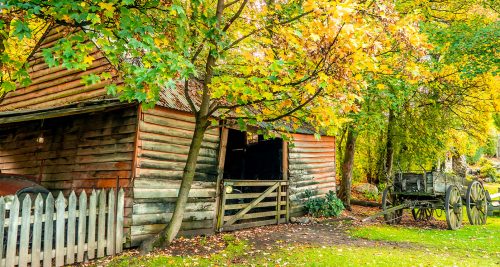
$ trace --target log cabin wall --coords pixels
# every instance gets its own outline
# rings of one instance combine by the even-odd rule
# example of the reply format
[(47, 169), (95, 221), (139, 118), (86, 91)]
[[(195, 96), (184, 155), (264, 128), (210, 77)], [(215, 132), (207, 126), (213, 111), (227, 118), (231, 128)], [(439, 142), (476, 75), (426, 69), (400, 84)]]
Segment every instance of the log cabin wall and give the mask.
[(335, 156), (335, 137), (323, 136), (318, 141), (313, 135), (301, 134), (293, 134), (293, 144), (290, 144), (288, 150), (288, 157), (290, 205), (290, 212), (291, 216), (299, 216), (304, 214), (303, 205), (305, 198), (304, 194), (306, 190), (311, 190), (315, 196), (323, 196), (330, 190), (335, 192), (336, 188), (335, 179), (336, 175)]
[[(144, 240), (163, 229), (171, 216), (174, 208), (194, 128), (194, 117), (187, 113), (156, 106), (156, 108), (145, 111), (140, 115), (136, 166), (134, 184), (134, 198), (131, 233), (132, 245), (138, 245)], [(207, 130), (198, 160), (196, 175), (190, 194), (180, 234), (185, 235), (208, 234), (214, 231), (214, 217), (216, 213), (216, 198), (217, 160), (219, 144), (219, 129)]]
[[(131, 185), (132, 165), (136, 134), (137, 122), (137, 106), (130, 107), (94, 114), (85, 114), (49, 119), (41, 120), (0, 125), (0, 169), (2, 173), (8, 173), (32, 176), (40, 181), (42, 185), (53, 191), (62, 190), (66, 195), (72, 190), (79, 192), (83, 189), (90, 191), (94, 188), (115, 188), (118, 181), (120, 186), (125, 188), (126, 193), (125, 208), (125, 234), (129, 231), (131, 216)], [(36, 141), (39, 136), (43, 136), (44, 141), (42, 145)]]

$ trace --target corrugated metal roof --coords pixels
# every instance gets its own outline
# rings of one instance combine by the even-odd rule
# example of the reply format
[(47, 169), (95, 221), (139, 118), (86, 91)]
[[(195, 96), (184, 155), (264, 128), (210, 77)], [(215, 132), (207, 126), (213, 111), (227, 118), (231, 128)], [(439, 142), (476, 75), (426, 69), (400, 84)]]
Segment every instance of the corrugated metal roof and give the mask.
[[(62, 67), (49, 68), (42, 60), (40, 48), (34, 51), (29, 60), (30, 67), (29, 71), (31, 76), (34, 76), (35, 83), (25, 88), (20, 88), (13, 92), (8, 93), (4, 98), (0, 98), (0, 116), (5, 115), (10, 111), (30, 110), (35, 111), (50, 108), (61, 108), (70, 104), (88, 103), (93, 101), (114, 98), (107, 94), (104, 87), (109, 81), (103, 82), (96, 85), (82, 87), (80, 84), (80, 79), (83, 74), (105, 72), (119, 73), (99, 50), (96, 45), (96, 56), (99, 55), (100, 60), (96, 60), (94, 64), (89, 70), (85, 71), (66, 70)], [(174, 88), (164, 88), (159, 95), (159, 99), (156, 104), (160, 106), (172, 109), (191, 113), (192, 111), (184, 92), (184, 82), (179, 80)], [(48, 28), (48, 32), (44, 36), (45, 39), (40, 40), (40, 47), (53, 45), (53, 41), (57, 38), (63, 37), (64, 27), (58, 26)], [(201, 101), (200, 93), (203, 85), (198, 81), (193, 79), (189, 83), (189, 95), (197, 109), (199, 108)], [(272, 124), (278, 129), (280, 128), (286, 131), (301, 133), (314, 134), (314, 128), (310, 126), (302, 126), (298, 129), (293, 129), (292, 125), (283, 121)], [(269, 128), (271, 124), (263, 122), (255, 126), (263, 128)], [(113, 78), (113, 82), (122, 83), (118, 75)], [(56, 76), (51, 79), (45, 78), (45, 73)], [(252, 113), (258, 113), (259, 111), (253, 109)], [(67, 82), (68, 78), (71, 78), (71, 82)]]
[[(165, 88), (160, 92), (158, 101), (156, 104), (160, 106), (182, 111), (192, 112), (191, 108), (187, 99), (184, 92), (184, 83), (180, 81), (176, 83), (176, 88)], [(189, 81), (189, 95), (193, 102), (196, 108), (199, 108), (201, 102), (200, 97), (198, 94), (201, 88), (201, 84), (194, 81)]]

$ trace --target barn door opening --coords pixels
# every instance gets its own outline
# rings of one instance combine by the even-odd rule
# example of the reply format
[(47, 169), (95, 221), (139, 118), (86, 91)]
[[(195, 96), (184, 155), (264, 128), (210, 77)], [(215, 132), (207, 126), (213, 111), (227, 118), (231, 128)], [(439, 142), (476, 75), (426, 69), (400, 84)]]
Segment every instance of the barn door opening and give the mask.
[(262, 135), (230, 129), (228, 133), (224, 168), (221, 183), (220, 202), (217, 225), (218, 231), (229, 231), (244, 228), (288, 222), (288, 198), (287, 163), (286, 143), (280, 138), (269, 139), (265, 140)]

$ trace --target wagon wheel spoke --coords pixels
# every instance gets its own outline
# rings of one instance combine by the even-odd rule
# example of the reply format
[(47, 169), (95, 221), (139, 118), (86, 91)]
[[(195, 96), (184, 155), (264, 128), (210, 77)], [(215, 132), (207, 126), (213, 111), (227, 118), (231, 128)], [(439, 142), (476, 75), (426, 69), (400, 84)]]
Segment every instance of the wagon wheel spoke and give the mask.
[(477, 181), (473, 181), (468, 187), (466, 194), (466, 207), (467, 215), (469, 222), (473, 225), (483, 224), (486, 223), (486, 208), (487, 210), (486, 194), (484, 189), (481, 183)]

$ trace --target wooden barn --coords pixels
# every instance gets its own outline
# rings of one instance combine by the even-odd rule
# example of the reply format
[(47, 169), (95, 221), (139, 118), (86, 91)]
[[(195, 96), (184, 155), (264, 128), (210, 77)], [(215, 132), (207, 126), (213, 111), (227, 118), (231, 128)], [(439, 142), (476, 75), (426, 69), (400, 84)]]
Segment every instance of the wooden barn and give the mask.
[[(175, 202), (194, 127), (194, 118), (189, 112), (188, 103), (182, 94), (173, 90), (161, 92), (160, 101), (153, 108), (144, 111), (138, 103), (123, 103), (106, 94), (105, 87), (111, 80), (88, 86), (81, 84), (82, 75), (110, 72), (114, 68), (96, 46), (92, 66), (83, 71), (67, 70), (63, 67), (49, 68), (42, 58), (41, 49), (50, 47), (65, 34), (61, 27), (52, 27), (46, 33), (28, 60), (32, 84), (8, 93), (0, 101), (0, 172), (29, 176), (50, 190), (67, 192), (103, 188), (125, 187), (126, 191), (124, 228), (129, 246), (135, 246), (163, 228), (170, 218)], [(265, 140), (258, 134), (227, 128), (209, 130), (206, 134), (199, 158), (195, 180), (190, 195), (181, 235), (205, 234), (254, 226), (287, 222), (290, 216), (301, 214), (305, 190), (311, 190), (316, 196), (335, 189), (335, 138), (325, 136), (317, 141), (311, 133), (304, 132), (293, 134), (292, 144), (279, 139)], [(113, 82), (120, 83), (119, 77), (114, 77)]]

